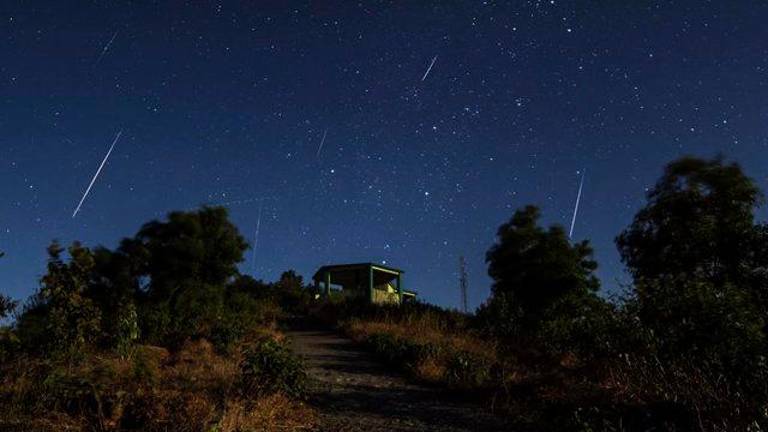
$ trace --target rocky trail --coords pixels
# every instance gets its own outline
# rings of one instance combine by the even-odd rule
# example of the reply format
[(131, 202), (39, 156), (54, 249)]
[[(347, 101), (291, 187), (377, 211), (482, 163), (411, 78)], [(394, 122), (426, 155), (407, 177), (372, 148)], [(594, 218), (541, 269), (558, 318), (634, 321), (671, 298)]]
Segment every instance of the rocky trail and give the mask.
[(499, 418), (490, 414), (477, 405), (441, 390), (411, 383), (398, 373), (387, 368), (350, 340), (330, 330), (312, 329), (295, 329), (287, 332), (295, 352), (304, 358), (311, 381), (310, 404), (316, 408), (320, 417), (319, 431), (438, 431), (453, 432), (476, 431), (508, 431)]

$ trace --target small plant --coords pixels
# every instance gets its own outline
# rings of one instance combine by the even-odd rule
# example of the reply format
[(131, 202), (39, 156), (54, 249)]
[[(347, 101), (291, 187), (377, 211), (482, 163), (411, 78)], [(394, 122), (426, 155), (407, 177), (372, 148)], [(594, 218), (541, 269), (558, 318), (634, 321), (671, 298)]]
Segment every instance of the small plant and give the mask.
[(445, 373), (447, 382), (451, 385), (456, 387), (471, 388), (479, 388), (487, 385), (491, 377), (491, 366), (485, 360), (469, 352), (464, 351), (460, 351), (453, 354), (448, 363), (447, 369)]
[(265, 339), (246, 349), (240, 366), (241, 376), (241, 389), (245, 397), (253, 398), (276, 393), (283, 393), (289, 396), (298, 398), (303, 397), (305, 393), (307, 376), (302, 362), (296, 357), (285, 344), (272, 339)]

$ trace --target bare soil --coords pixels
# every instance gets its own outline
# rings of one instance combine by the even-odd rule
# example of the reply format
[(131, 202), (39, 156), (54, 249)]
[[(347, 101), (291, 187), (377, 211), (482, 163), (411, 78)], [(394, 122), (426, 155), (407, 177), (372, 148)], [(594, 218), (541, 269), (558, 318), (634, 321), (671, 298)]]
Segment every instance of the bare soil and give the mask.
[(390, 431), (438, 431), (453, 432), (476, 431), (509, 431), (500, 418), (489, 413), (479, 405), (450, 392), (409, 382), (403, 376), (380, 363), (367, 352), (348, 339), (333, 331), (316, 329), (287, 330), (294, 352), (305, 359), (310, 379), (310, 404), (316, 407), (320, 418), (318, 431), (363, 431), (367, 432)]

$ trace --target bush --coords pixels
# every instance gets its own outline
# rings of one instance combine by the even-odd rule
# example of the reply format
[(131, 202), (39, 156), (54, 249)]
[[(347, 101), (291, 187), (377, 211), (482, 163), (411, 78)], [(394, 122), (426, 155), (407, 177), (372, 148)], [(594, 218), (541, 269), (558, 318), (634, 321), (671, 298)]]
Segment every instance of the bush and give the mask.
[(73, 358), (79, 356), (83, 350), (94, 342), (100, 334), (101, 312), (90, 298), (86, 294), (88, 284), (92, 277), (94, 264), (92, 252), (75, 241), (68, 249), (69, 262), (65, 262), (61, 256), (64, 250), (58, 243), (54, 242), (48, 248), (49, 259), (46, 274), (41, 278), (39, 290), (27, 305), (17, 324), (22, 344), (32, 350), (40, 350)]
[(575, 354), (583, 361), (590, 361), (596, 359), (601, 359), (618, 354), (620, 347), (627, 345), (622, 340), (624, 336), (623, 328), (616, 311), (612, 305), (596, 296), (567, 296), (555, 304), (546, 314), (536, 335), (542, 346), (551, 354), (557, 355), (566, 354)]
[(445, 378), (448, 384), (455, 387), (474, 389), (481, 388), (487, 386), (492, 376), (492, 365), (488, 364), (487, 359), (466, 351), (457, 351), (451, 356), (445, 372)]
[(399, 307), (383, 306), (367, 309), (364, 318), (354, 318), (345, 322), (343, 329), (351, 338), (366, 345), (373, 353), (384, 361), (424, 382), (469, 390), (486, 390), (494, 379), (498, 378), (500, 368), (496, 354), (496, 346), (487, 342), (471, 329), (465, 315), (456, 312), (443, 310), (434, 306), (416, 304)]
[(12, 329), (5, 327), (0, 327), (0, 363), (6, 362), (14, 357), (20, 348), (20, 341)]
[(284, 342), (279, 342), (273, 339), (265, 339), (245, 349), (243, 359), (240, 365), (241, 381), (240, 385), (243, 395), (248, 398), (253, 398), (280, 392), (292, 397), (300, 398), (305, 395), (307, 378), (303, 363), (295, 356)]

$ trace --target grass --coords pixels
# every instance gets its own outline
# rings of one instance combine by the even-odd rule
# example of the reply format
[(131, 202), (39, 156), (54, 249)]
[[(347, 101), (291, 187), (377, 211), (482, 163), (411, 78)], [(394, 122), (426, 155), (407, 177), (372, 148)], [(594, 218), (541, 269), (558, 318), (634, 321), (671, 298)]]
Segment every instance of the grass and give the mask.
[(343, 327), (345, 331), (353, 340), (366, 344), (377, 354), (392, 364), (400, 365), (415, 377), (425, 382), (436, 384), (443, 383), (453, 387), (468, 389), (481, 389), (489, 386), (491, 377), (490, 370), (492, 366), (498, 364), (495, 347), (491, 344), (472, 334), (464, 332), (445, 335), (440, 328), (429, 318), (421, 320), (414, 320), (407, 323), (388, 321), (371, 321), (360, 319), (350, 319)]
[(739, 389), (723, 377), (714, 376), (696, 360), (666, 363), (640, 353), (584, 359), (571, 352), (553, 353), (537, 347), (535, 341), (520, 340), (503, 343), (488, 336), (475, 327), (468, 316), (426, 305), (412, 305), (403, 307), (344, 305), (324, 306), (321, 312), (326, 321), (334, 320), (350, 338), (368, 347), (375, 355), (420, 382), (455, 390), (461, 395), (474, 398), (499, 414), (508, 417), (524, 430), (640, 431), (655, 430), (682, 431), (766, 430), (754, 405)]
[[(88, 352), (79, 362), (67, 362), (30, 358), (19, 358), (3, 365), (0, 394), (0, 427), (14, 429), (59, 430), (109, 430), (138, 429), (150, 431), (248, 431), (297, 430), (310, 428), (315, 422), (314, 412), (301, 399), (299, 393), (286, 394), (278, 384), (262, 391), (245, 390), (242, 385), (246, 347), (251, 352), (258, 352), (263, 346), (282, 346), (281, 337), (270, 331), (261, 331), (248, 336), (240, 347), (228, 355), (218, 354), (211, 343), (203, 339), (188, 342), (175, 352), (153, 346), (137, 345), (129, 359), (114, 354), (99, 352)], [(300, 372), (302, 367), (297, 363), (292, 367)], [(275, 379), (284, 379), (288, 375), (284, 374)]]

